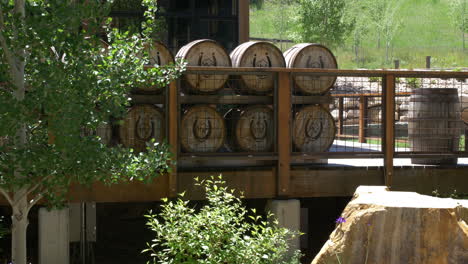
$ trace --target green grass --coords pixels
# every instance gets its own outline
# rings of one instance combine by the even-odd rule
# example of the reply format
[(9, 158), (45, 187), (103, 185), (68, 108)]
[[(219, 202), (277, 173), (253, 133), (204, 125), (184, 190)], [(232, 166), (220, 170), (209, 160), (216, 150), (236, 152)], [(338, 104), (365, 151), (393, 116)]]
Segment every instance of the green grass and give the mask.
[[(396, 35), (390, 53), (390, 59), (386, 61), (384, 44), (381, 40), (381, 48), (377, 48), (378, 35), (375, 30), (371, 30), (360, 49), (359, 60), (356, 60), (350, 39), (332, 50), (338, 60), (339, 68), (351, 69), (356, 68), (393, 68), (393, 60), (400, 59), (400, 68), (425, 68), (425, 56), (432, 56), (432, 68), (445, 68), (468, 67), (468, 50), (462, 51), (461, 33), (452, 25), (449, 3), (450, 0), (404, 0), (398, 13), (402, 27)], [(294, 19), (296, 4), (281, 5), (266, 1), (262, 10), (250, 9), (250, 37), (256, 37), (282, 39), (293, 39), (296, 26)], [(283, 51), (293, 45), (289, 43), (280, 45)]]

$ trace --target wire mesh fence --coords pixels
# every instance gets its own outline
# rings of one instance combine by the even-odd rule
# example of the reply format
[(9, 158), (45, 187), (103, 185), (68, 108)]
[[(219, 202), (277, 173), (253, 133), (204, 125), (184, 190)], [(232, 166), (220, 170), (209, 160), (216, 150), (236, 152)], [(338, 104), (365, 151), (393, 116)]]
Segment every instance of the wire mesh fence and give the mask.
[[(447, 78), (429, 78), (413, 77), (409, 78), (397, 77), (395, 83), (396, 94), (395, 101), (395, 113), (396, 127), (395, 150), (396, 154), (413, 154), (412, 163), (417, 164), (453, 164), (458, 162), (455, 156), (445, 157), (451, 154), (460, 154), (467, 151), (465, 140), (467, 127), (466, 123), (468, 104), (468, 84), (465, 79)], [(424, 153), (427, 157), (419, 158)]]

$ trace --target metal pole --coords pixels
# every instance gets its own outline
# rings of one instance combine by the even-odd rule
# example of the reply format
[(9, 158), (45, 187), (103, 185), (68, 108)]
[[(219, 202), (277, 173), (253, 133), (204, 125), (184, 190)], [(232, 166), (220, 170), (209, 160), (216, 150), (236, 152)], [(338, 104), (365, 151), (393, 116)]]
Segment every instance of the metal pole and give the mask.
[(426, 56), (426, 68), (429, 69), (431, 68), (431, 56)]
[(394, 63), (395, 67), (393, 68), (398, 69), (399, 69), (400, 65), (400, 60), (394, 60)]

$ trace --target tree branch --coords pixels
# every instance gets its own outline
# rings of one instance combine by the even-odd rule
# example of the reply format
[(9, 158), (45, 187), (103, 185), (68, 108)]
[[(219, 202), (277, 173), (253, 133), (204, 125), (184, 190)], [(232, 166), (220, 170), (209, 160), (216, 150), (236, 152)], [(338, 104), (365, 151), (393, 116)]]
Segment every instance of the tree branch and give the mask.
[[(43, 184), (45, 180), (46, 180), (53, 176), (51, 175), (49, 175), (45, 177), (41, 179), (40, 179), (39, 183), (38, 183), (31, 188), (29, 188), (19, 199), (18, 198), (16, 202), (20, 201), (25, 197), (26, 197), (32, 193)], [(39, 193), (36, 197), (39, 195), (43, 196)], [(11, 205), (17, 205), (15, 204), (17, 203), (13, 204)]]
[(2, 193), (5, 198), (6, 198), (10, 205), (13, 205), (13, 202), (11, 197), (5, 189), (1, 188), (0, 189), (0, 193)]
[(43, 198), (43, 194), (42, 193), (38, 193), (32, 200), (28, 201), (27, 213), (28, 212), (29, 212), (32, 207), (39, 201)]
[(16, 68), (13, 60), (12, 53), (8, 48), (5, 37), (3, 33), (3, 32), (5, 28), (4, 23), (4, 17), (2, 5), (0, 3), (0, 44), (4, 52), (4, 54), (7, 60), (9, 65), (12, 70), (16, 70)]

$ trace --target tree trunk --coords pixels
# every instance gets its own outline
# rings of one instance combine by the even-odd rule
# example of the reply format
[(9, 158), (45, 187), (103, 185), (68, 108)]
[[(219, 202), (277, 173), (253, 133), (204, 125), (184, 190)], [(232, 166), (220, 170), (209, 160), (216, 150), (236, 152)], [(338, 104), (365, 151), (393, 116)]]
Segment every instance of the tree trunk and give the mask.
[(23, 189), (16, 192), (13, 201), (14, 205), (12, 207), (13, 211), (12, 220), (12, 264), (27, 264), (27, 249), (26, 238), (28, 223), (28, 212), (29, 214), (27, 196), (26, 194), (27, 190)]
[(462, 43), (463, 51), (465, 51), (465, 32), (462, 31)]
[(377, 47), (379, 50), (380, 50), (381, 34), (379, 30), (378, 34)]
[(388, 63), (389, 59), (389, 42), (386, 42), (386, 63)]

